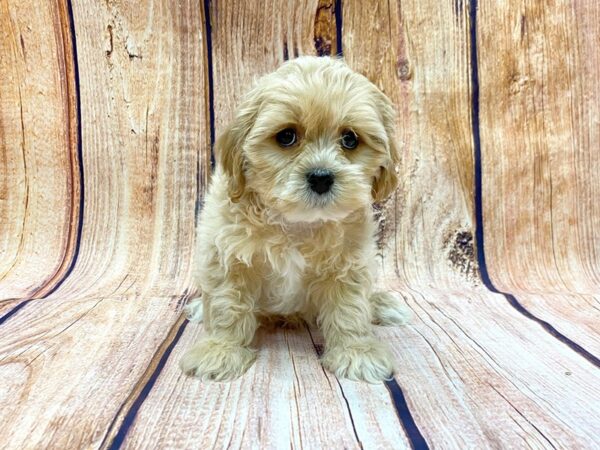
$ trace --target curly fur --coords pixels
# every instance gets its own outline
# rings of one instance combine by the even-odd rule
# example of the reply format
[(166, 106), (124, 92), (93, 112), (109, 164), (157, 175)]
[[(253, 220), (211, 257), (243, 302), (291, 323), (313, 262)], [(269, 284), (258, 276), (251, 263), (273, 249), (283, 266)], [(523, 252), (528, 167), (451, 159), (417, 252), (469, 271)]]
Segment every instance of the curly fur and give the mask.
[[(394, 370), (389, 351), (373, 335), (372, 323), (397, 324), (405, 320), (399, 301), (389, 294), (373, 291), (373, 273), (375, 265), (375, 225), (370, 203), (385, 199), (397, 186), (395, 167), (399, 159), (393, 133), (395, 113), (388, 98), (364, 77), (352, 71), (339, 59), (303, 57), (288, 62), (275, 72), (262, 78), (243, 100), (233, 121), (216, 143), (218, 165), (212, 178), (199, 224), (194, 276), (203, 298), (190, 303), (185, 312), (193, 319), (205, 321), (206, 336), (184, 355), (180, 365), (185, 372), (203, 378), (226, 380), (242, 375), (254, 361), (255, 354), (251, 347), (256, 329), (262, 323), (282, 319), (293, 324), (299, 318), (316, 324), (323, 331), (326, 347), (322, 361), (325, 367), (339, 376), (372, 382), (389, 378)], [(307, 187), (306, 175), (309, 170), (323, 167), (335, 173), (335, 181), (329, 194), (318, 196)], [(297, 130), (299, 141), (293, 148), (283, 148), (274, 140), (277, 133), (288, 126)], [(358, 134), (360, 145), (352, 151), (340, 147), (340, 132), (349, 128)]]

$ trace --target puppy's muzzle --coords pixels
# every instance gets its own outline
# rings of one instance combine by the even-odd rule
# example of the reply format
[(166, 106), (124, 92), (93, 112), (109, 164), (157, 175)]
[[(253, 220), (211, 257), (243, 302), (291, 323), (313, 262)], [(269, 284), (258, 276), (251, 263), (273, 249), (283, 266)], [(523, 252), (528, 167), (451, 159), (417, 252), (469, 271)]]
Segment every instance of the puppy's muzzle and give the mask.
[(332, 172), (326, 169), (316, 169), (307, 173), (307, 181), (311, 190), (317, 194), (322, 195), (330, 191), (331, 187), (334, 182), (334, 176)]

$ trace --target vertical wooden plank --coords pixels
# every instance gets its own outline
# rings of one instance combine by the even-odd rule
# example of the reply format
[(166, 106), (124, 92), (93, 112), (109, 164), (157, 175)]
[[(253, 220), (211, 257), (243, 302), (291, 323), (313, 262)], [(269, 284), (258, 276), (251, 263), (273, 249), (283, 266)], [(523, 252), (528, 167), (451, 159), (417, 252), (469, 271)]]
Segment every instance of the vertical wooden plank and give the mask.
[(77, 151), (77, 125), (72, 46), (65, 1), (48, 0), (40, 2), (5, 1), (0, 4), (0, 150), (0, 300), (12, 298), (27, 298), (44, 295), (60, 281), (72, 260), (79, 217), (79, 173)]
[(499, 290), (510, 291), (595, 293), (600, 287), (600, 118), (600, 55), (597, 48), (600, 38), (600, 3), (591, 1), (572, 2), (559, 0), (544, 4), (530, 0), (480, 2), (477, 23), (480, 75), (481, 138), (485, 248), (491, 279)]
[(373, 80), (395, 103), (398, 113), (398, 139), (401, 152), (400, 185), (396, 195), (383, 210), (384, 236), (382, 240), (386, 278), (391, 279), (398, 277), (404, 285), (421, 286), (432, 285), (463, 288), (479, 284), (474, 235), (474, 162), (471, 122), (470, 60), (468, 2), (444, 2), (416, 0), (397, 2), (372, 1), (366, 4), (357, 0), (344, 1), (343, 16), (343, 53), (350, 66)]
[(210, 161), (206, 95), (208, 91), (200, 4), (192, 1), (174, 3), (166, 1), (149, 2), (144, 8), (126, 2), (110, 1), (105, 2), (83, 1), (73, 4), (79, 60), (85, 197), (81, 245), (77, 262), (71, 275), (53, 296), (162, 295), (180, 295), (190, 287), (189, 276), (195, 217), (207, 178)]
[(236, 106), (257, 77), (273, 71), (286, 60), (302, 55), (311, 54), (336, 54), (334, 10), (333, 2), (306, 0), (288, 3), (279, 1), (263, 3), (238, 0), (225, 2), (210, 2), (210, 18), (212, 26), (213, 62), (215, 106), (214, 110), (217, 135), (231, 119)]

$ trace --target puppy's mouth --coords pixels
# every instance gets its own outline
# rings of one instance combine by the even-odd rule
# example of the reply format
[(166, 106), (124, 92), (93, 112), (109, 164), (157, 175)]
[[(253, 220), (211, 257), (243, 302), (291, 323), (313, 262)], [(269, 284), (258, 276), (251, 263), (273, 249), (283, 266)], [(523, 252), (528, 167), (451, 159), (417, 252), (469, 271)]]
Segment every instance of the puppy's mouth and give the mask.
[(304, 222), (308, 223), (332, 221), (338, 221), (343, 219), (352, 212), (352, 208), (346, 208), (341, 205), (336, 200), (337, 195), (334, 189), (322, 194), (316, 194), (307, 188), (303, 191), (301, 196), (302, 200), (297, 202), (283, 202), (281, 210), (285, 218), (291, 222)]
[(307, 208), (314, 209), (324, 210), (335, 206), (335, 201), (336, 195), (335, 190), (330, 190), (329, 192), (322, 194), (316, 194), (310, 190), (306, 189), (303, 196), (304, 198), (304, 203)]

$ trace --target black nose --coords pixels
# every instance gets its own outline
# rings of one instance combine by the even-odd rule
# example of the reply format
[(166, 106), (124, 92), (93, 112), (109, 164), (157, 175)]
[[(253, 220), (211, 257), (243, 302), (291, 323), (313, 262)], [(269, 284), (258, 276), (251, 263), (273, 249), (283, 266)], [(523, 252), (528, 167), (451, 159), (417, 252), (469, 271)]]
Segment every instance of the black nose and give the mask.
[(329, 191), (331, 187), (334, 182), (334, 176), (329, 170), (321, 169), (317, 169), (312, 171), (307, 174), (307, 180), (310, 186), (311, 190), (321, 195)]

